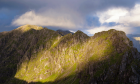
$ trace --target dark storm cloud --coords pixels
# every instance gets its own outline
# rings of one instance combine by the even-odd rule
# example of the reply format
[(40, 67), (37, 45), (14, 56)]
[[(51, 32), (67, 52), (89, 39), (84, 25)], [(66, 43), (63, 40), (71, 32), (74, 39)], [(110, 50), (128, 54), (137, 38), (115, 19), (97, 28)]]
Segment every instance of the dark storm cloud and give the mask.
[(46, 9), (62, 7), (66, 7), (74, 9), (84, 14), (85, 13), (93, 12), (102, 10), (106, 9), (110, 7), (123, 7), (132, 8), (138, 0), (0, 0), (0, 8), (16, 9), (20, 9), (18, 10), (23, 9), (20, 11), (24, 10), (35, 9), (35, 10), (45, 7)]
[(17, 10), (15, 9), (24, 9), (22, 10), (26, 9), (25, 10), (31, 9), (35, 9), (40, 8), (45, 4), (47, 4), (39, 1), (41, 0), (0, 0), (0, 8), (5, 8)]
[(88, 0), (84, 1), (80, 6), (79, 9), (84, 12), (87, 13), (87, 12), (91, 12), (91, 10), (99, 11), (104, 10), (111, 7), (122, 7), (131, 8), (136, 4), (134, 3), (138, 2), (138, 0)]

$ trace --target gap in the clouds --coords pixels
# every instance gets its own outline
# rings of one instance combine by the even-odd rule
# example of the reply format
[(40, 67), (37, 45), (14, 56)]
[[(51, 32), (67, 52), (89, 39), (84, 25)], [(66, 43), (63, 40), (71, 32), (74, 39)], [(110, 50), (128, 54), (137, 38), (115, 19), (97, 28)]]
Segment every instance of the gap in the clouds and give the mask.
[(110, 27), (114, 26), (119, 25), (119, 23), (113, 22), (107, 22), (109, 23), (106, 22), (102, 24), (102, 26), (106, 26)]
[(89, 15), (86, 17), (87, 25), (90, 26), (99, 27), (101, 24), (99, 20), (99, 17), (97, 16)]
[(133, 31), (132, 34), (140, 34), (140, 26), (138, 27), (133, 27)]

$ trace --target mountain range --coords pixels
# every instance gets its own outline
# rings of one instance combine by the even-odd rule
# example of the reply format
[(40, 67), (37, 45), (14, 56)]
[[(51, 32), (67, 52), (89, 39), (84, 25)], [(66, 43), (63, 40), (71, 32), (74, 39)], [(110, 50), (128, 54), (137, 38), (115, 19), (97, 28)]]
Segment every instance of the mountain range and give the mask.
[(45, 28), (39, 26), (31, 25), (25, 25), (18, 28), (8, 32), (1, 32), (0, 35), (0, 83), (3, 84), (140, 84), (140, 55), (137, 49), (133, 46), (133, 42), (128, 38), (124, 32), (112, 29), (111, 30), (99, 32), (90, 37), (79, 30), (75, 33), (71, 33), (67, 31), (67, 33), (63, 33), (62, 31), (55, 31)]

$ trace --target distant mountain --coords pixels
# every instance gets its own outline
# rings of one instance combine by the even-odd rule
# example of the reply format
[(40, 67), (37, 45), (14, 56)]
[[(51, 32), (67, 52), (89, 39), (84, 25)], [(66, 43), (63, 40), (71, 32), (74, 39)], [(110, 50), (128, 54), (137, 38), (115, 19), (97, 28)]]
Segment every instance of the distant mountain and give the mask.
[(128, 37), (140, 37), (140, 34), (127, 34)]
[(73, 34), (70, 33), (63, 36), (59, 32), (37, 26), (31, 25), (25, 25), (18, 28), (8, 32), (1, 32), (0, 35), (0, 84), (29, 84), (27, 83), (34, 84), (75, 84), (140, 84), (140, 55), (136, 48), (133, 47), (133, 43), (127, 37), (124, 32), (112, 29), (108, 31), (105, 31), (97, 33), (94, 36), (90, 37), (85, 34), (81, 31), (78, 31)]
[(130, 40), (134, 42), (133, 43), (134, 47), (136, 47), (140, 53), (140, 34), (129, 34), (127, 35)]
[(73, 32), (71, 32), (68, 30), (57, 30), (58, 33), (63, 36), (70, 33), (73, 34)]

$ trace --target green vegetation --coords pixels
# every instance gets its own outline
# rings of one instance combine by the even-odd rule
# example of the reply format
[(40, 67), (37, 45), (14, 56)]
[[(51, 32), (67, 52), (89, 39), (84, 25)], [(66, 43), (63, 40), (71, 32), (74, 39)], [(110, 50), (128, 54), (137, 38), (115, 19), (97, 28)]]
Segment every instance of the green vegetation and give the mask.
[[(128, 38), (126, 37), (124, 32), (113, 30), (105, 31), (97, 33), (93, 36), (92, 37), (88, 37), (87, 35), (80, 31), (78, 31), (72, 35), (73, 34), (68, 34), (64, 36), (59, 35), (57, 32), (44, 28), (32, 25), (25, 25), (13, 31), (14, 32), (23, 32), (19, 36), (15, 34), (10, 40), (11, 40), (8, 44), (10, 45), (5, 48), (5, 50), (8, 49), (8, 50), (15, 53), (11, 55), (11, 57), (18, 56), (14, 58), (13, 59), (17, 60), (17, 57), (19, 61), (17, 61), (18, 66), (17, 71), (14, 75), (14, 78), (18, 79), (23, 80), (29, 83), (32, 82), (42, 83), (46, 83), (71, 84), (79, 84), (79, 80), (85, 83), (90, 80), (92, 76), (96, 79), (97, 79), (101, 77), (105, 74), (110, 74), (112, 75), (105, 78), (104, 81), (111, 79), (116, 80), (116, 78), (113, 79), (111, 76), (116, 76), (118, 72), (118, 67), (121, 65), (122, 57), (127, 51), (131, 49), (131, 45), (129, 46), (127, 45), (132, 44)], [(12, 79), (11, 78), (10, 82), (14, 83), (19, 80)], [(15, 67), (16, 63), (15, 64), (12, 60), (13, 65), (9, 65), (10, 68)], [(14, 46), (13, 50), (9, 50), (9, 48), (13, 46)], [(131, 63), (135, 65), (135, 62)], [(111, 71), (109, 73), (109, 70), (113, 70)], [(114, 75), (111, 74), (113, 73)]]
[[(103, 73), (106, 68), (107, 70), (109, 66), (115, 63), (119, 60), (121, 59), (115, 50), (112, 41), (113, 40), (109, 38), (114, 35), (114, 33), (110, 34), (107, 33), (109, 32), (103, 32), (96, 34), (94, 35), (96, 36), (91, 37), (89, 41), (81, 43), (82, 42), (81, 40), (78, 42), (74, 43), (74, 40), (78, 40), (76, 36), (81, 35), (81, 37), (83, 33), (79, 31), (72, 35), (71, 34), (65, 35), (65, 36), (58, 39), (52, 39), (57, 37), (55, 37), (55, 36), (46, 42), (50, 41), (52, 44), (52, 45), (49, 50), (45, 50), (41, 51), (43, 53), (38, 53), (36, 59), (29, 61), (28, 65), (28, 68), (26, 72), (29, 76), (24, 75), (26, 76), (21, 80), (25, 80), (29, 82), (35, 80), (33, 81), (48, 82), (53, 82), (53, 81), (62, 79), (72, 75), (76, 75), (76, 71), (77, 67), (81, 68), (81, 71), (90, 61), (96, 62), (107, 59), (110, 57), (109, 55), (112, 55), (112, 53), (116, 53), (114, 57), (110, 56), (112, 57), (110, 59), (111, 64), (108, 64), (107, 61), (103, 62), (103, 65), (99, 68), (98, 69), (94, 75), (95, 77), (99, 77)], [(16, 77), (22, 78), (17, 74), (16, 73)], [(41, 40), (40, 39), (39, 44), (43, 44)], [(79, 64), (81, 63), (85, 63), (83, 66)], [(61, 48), (61, 50), (57, 49), (59, 48), (58, 46), (62, 47)], [(37, 71), (33, 69), (38, 69), (38, 73)], [(47, 57), (46, 58), (48, 59), (41, 59), (43, 58)], [(91, 48), (89, 46), (93, 47), (90, 49), (87, 48)], [(35, 78), (33, 80), (33, 77), (37, 77)], [(23, 71), (21, 70), (23, 69), (19, 70), (19, 71)], [(111, 31), (112, 30), (108, 31), (111, 32)], [(47, 53), (47, 54), (44, 53), (48, 52)], [(73, 67), (70, 67), (72, 66), (73, 64)], [(74, 39), (75, 37), (76, 39)], [(84, 40), (86, 40), (85, 38)], [(45, 64), (45, 68), (44, 66)], [(70, 64), (71, 66), (69, 66)], [(21, 73), (23, 72), (19, 72)], [(37, 44), (38, 46), (38, 43)], [(48, 72), (45, 72), (46, 71)], [(40, 76), (41, 75), (43, 76)]]
[(38, 26), (32, 25), (23, 25), (25, 26), (20, 26), (22, 27), (18, 28), (19, 29), (23, 32), (26, 32), (32, 29), (39, 30), (43, 29), (43, 28)]

